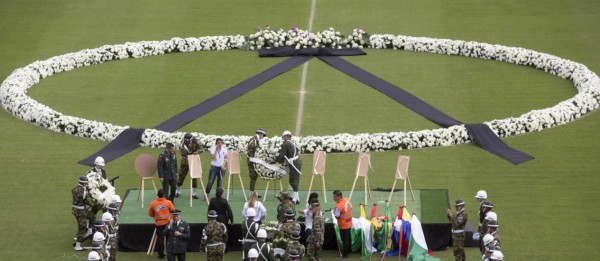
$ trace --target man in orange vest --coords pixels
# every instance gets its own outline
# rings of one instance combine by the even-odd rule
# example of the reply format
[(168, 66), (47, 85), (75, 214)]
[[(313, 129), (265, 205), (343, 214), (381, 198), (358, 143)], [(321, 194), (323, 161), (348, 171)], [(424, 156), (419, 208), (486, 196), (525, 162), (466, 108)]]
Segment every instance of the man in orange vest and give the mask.
[(171, 213), (175, 208), (172, 202), (164, 197), (164, 193), (163, 189), (159, 189), (157, 193), (157, 199), (151, 202), (148, 212), (149, 216), (154, 218), (156, 231), (156, 248), (158, 252), (159, 259), (164, 259), (165, 255), (164, 250), (164, 238), (163, 231), (166, 226), (172, 218)]
[(335, 190), (333, 193), (333, 197), (336, 202), (336, 207), (333, 211), (338, 223), (338, 225), (343, 246), (339, 246), (341, 252), (337, 259), (348, 258), (348, 256), (351, 251), (351, 239), (352, 217), (352, 206), (348, 198), (343, 198), (341, 190)]

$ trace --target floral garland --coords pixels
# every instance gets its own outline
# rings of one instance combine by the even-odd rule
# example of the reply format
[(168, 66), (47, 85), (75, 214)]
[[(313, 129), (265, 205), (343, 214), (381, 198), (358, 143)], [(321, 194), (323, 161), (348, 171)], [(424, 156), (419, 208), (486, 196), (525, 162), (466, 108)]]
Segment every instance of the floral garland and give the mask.
[[(552, 107), (531, 111), (518, 116), (484, 122), (500, 137), (507, 137), (541, 130), (566, 124), (598, 108), (600, 97), (600, 78), (584, 65), (548, 54), (522, 48), (467, 41), (385, 34), (369, 35), (361, 29), (356, 29), (346, 37), (331, 28), (317, 34), (293, 28), (287, 31), (265, 29), (246, 37), (240, 35), (191, 38), (177, 38), (161, 41), (147, 41), (104, 46), (56, 56), (43, 61), (38, 61), (16, 70), (6, 78), (0, 87), (0, 101), (5, 109), (18, 118), (54, 131), (96, 140), (111, 141), (127, 127), (64, 115), (27, 96), (27, 90), (41, 80), (54, 74), (109, 61), (131, 58), (139, 58), (178, 52), (243, 49), (253, 50), (281, 46), (288, 46), (296, 48), (325, 47), (340, 48), (357, 47), (361, 48), (388, 49), (462, 56), (501, 61), (513, 64), (533, 67), (565, 79), (571, 80), (578, 91), (576, 95)], [(405, 132), (346, 134), (296, 137), (296, 142), (303, 153), (310, 153), (317, 149), (329, 152), (353, 152), (399, 150), (461, 144), (473, 142), (463, 125), (444, 128)], [(176, 143), (183, 138), (184, 133), (178, 132), (170, 133), (146, 128), (140, 146), (160, 147), (169, 142)], [(221, 137), (229, 148), (244, 152), (246, 143), (251, 136), (209, 135), (194, 133), (205, 147), (210, 147), (216, 137)], [(267, 152), (276, 153), (280, 137), (271, 137)]]
[(111, 203), (111, 199), (114, 194), (115, 196), (115, 188), (107, 180), (102, 177), (100, 173), (95, 172), (91, 172), (86, 175), (88, 179), (87, 187), (88, 195), (90, 195), (89, 200), (87, 203), (90, 206), (99, 206), (102, 208), (107, 207)]

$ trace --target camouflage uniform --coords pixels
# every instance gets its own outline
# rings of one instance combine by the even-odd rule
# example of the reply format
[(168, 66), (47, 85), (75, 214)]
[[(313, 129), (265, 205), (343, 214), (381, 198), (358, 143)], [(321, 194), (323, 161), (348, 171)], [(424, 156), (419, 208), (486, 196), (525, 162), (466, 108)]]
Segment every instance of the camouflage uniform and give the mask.
[(287, 222), (287, 216), (286, 218), (285, 213), (288, 209), (292, 209), (295, 213), (295, 207), (294, 203), (290, 200), (282, 200), (279, 204), (277, 208), (277, 221), (278, 219), (279, 223), (284, 224)]
[(280, 229), (283, 233), (285, 239), (289, 241), (290, 239), (291, 241), (291, 235), (293, 231), (301, 231), (301, 226), (292, 219), (291, 220), (287, 220), (287, 222), (280, 225)]
[[(257, 136), (258, 135), (254, 135), (248, 142), (247, 147), (247, 154), (248, 158), (250, 158), (255, 157), (255, 153), (257, 149), (258, 146), (259, 148), (259, 140)], [(256, 171), (253, 163), (248, 160), (247, 164), (248, 164), (249, 175), (250, 179), (250, 191), (255, 191), (255, 186), (258, 175)]]
[(298, 192), (298, 188), (300, 177), (299, 171), (301, 171), (302, 162), (300, 158), (300, 150), (291, 140), (287, 140), (282, 143), (277, 160), (282, 163), (286, 164), (288, 163), (287, 159), (290, 159), (295, 167), (289, 165), (289, 184), (292, 188), (294, 192)]
[(304, 245), (300, 244), (297, 240), (292, 240), (294, 241), (290, 241), (287, 246), (286, 249), (284, 260), (291, 260), (289, 256), (290, 251), (293, 249), (297, 250), (299, 255), (299, 259), (302, 259), (305, 254), (305, 249)]
[(486, 251), (486, 249), (484, 245), (483, 244), (483, 236), (487, 234), (488, 228), (488, 221), (487, 219), (483, 219), (479, 228), (480, 239), (479, 240), (480, 251), (483, 255)]
[(323, 245), (324, 239), (324, 221), (322, 215), (319, 213), (313, 217), (313, 223), (312, 232), (308, 239), (307, 238), (307, 243), (308, 247), (306, 253), (308, 260), (321, 260), (321, 253)]
[(113, 261), (116, 260), (117, 246), (117, 232), (116, 228), (114, 224), (109, 224), (111, 225), (107, 225), (108, 231), (108, 237), (106, 237), (106, 247), (107, 253), (108, 251), (110, 255), (109, 260)]
[(464, 248), (465, 234), (464, 230), (468, 219), (468, 216), (464, 208), (463, 208), (452, 216), (451, 220), (452, 228), (452, 239), (453, 243), (454, 255), (456, 261), (464, 261), (466, 257), (465, 254)]
[[(178, 175), (177, 186), (181, 188), (184, 182), (188, 172), (189, 172), (188, 155), (199, 154), (203, 152), (203, 148), (199, 143), (198, 139), (194, 137), (191, 141), (189, 145), (183, 144), (180, 149), (181, 158), (180, 167), (178, 171)], [(192, 187), (197, 189), (197, 179), (192, 179)]]
[(201, 251), (206, 251), (208, 261), (221, 261), (223, 260), (226, 244), (228, 237), (226, 226), (222, 223), (215, 220), (209, 220), (208, 224), (204, 228), (200, 247)]
[(85, 199), (87, 195), (86, 188), (82, 184), (78, 184), (77, 186), (72, 189), (73, 205), (72, 209), (72, 213), (76, 220), (78, 225), (78, 229), (76, 237), (77, 237), (76, 242), (83, 242), (85, 237), (87, 233), (87, 213), (85, 205)]

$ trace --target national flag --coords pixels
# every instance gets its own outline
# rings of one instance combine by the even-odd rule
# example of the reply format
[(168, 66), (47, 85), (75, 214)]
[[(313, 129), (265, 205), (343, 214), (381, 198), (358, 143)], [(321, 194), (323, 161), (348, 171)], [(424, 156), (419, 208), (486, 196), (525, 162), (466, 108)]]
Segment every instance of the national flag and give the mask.
[(416, 215), (413, 214), (411, 224), (411, 236), (409, 245), (408, 260), (416, 261), (419, 260), (439, 260), (439, 259), (432, 257), (428, 255), (428, 248), (426, 242), (421, 224)]

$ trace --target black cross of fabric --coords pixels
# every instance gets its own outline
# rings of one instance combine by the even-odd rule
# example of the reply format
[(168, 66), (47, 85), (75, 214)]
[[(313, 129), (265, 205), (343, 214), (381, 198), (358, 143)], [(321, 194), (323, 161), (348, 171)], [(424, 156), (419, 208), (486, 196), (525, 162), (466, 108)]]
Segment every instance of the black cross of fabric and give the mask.
[[(289, 58), (246, 80), (187, 110), (176, 115), (154, 127), (155, 129), (167, 132), (173, 132), (190, 122), (247, 93), (279, 75), (284, 73), (316, 57), (338, 70), (384, 94), (429, 120), (443, 127), (463, 124), (402, 89), (358, 67), (339, 57), (343, 56), (366, 55), (361, 49), (342, 49), (320, 48), (295, 49), (287, 47), (264, 49), (259, 50), (259, 57), (289, 57)], [(477, 144), (485, 149), (515, 164), (523, 163), (534, 158), (520, 151), (510, 148), (485, 124), (464, 124), (468, 132)], [(135, 149), (139, 144), (145, 129), (135, 128), (130, 128), (125, 130), (105, 147), (99, 151), (80, 161), (79, 164), (92, 165), (96, 156), (103, 156), (106, 162), (113, 160)]]

